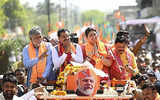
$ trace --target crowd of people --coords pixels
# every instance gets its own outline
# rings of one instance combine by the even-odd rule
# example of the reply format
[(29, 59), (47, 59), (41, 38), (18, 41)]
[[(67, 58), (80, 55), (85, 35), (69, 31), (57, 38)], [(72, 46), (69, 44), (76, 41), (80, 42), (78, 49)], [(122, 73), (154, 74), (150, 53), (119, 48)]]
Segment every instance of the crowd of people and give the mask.
[(77, 89), (76, 94), (79, 96), (91, 96), (96, 93), (99, 88), (98, 86), (101, 86), (101, 84), (107, 84), (108, 92), (109, 94), (109, 88), (113, 85), (108, 83), (113, 80), (126, 81), (125, 88), (123, 92), (126, 95), (132, 95), (135, 100), (160, 100), (160, 95), (159, 97), (160, 89), (160, 54), (158, 50), (155, 54), (150, 52), (145, 49), (139, 49), (141, 47), (149, 35), (149, 31), (146, 27), (146, 34), (142, 41), (143, 43), (139, 43), (134, 47), (130, 48), (129, 45), (130, 42), (129, 37), (129, 33), (126, 31), (121, 31), (117, 32), (114, 44), (108, 44), (101, 42), (98, 38), (97, 30), (92, 27), (88, 27), (85, 31), (85, 43), (83, 44), (73, 43), (70, 39), (70, 31), (67, 29), (59, 29), (57, 33), (58, 41), (53, 39), (49, 39), (45, 37), (42, 37), (42, 32), (40, 28), (36, 26), (32, 28), (29, 32), (30, 43), (24, 47), (23, 52), (23, 63), (25, 67), (24, 69), (18, 69), (13, 73), (8, 73), (3, 76), (2, 83), (2, 92), (0, 96), (0, 100), (12, 100), (14, 97), (14, 95), (24, 98), (26, 100), (26, 96), (33, 100), (37, 100), (32, 90), (38, 92), (42, 90), (41, 85), (52, 84), (54, 85), (60, 72), (64, 71), (65, 66), (66, 66), (72, 62), (82, 63), (88, 61), (96, 68), (106, 73), (109, 77), (95, 77), (95, 73), (91, 69), (87, 68), (82, 70), (77, 73)]

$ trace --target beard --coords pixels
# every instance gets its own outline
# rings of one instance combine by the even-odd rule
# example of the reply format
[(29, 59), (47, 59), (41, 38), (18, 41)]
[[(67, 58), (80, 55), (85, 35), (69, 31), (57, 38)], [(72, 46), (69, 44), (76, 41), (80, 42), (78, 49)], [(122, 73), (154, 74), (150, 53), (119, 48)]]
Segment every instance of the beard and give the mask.
[(124, 50), (119, 50), (119, 52), (118, 50), (119, 54), (123, 54), (124, 52)]
[(16, 94), (12, 91), (6, 91), (2, 93), (4, 94), (3, 95), (6, 100), (12, 100), (14, 95)]
[(93, 94), (94, 88), (92, 88), (86, 89), (79, 86), (78, 85), (78, 90), (82, 93), (87, 96), (91, 96)]

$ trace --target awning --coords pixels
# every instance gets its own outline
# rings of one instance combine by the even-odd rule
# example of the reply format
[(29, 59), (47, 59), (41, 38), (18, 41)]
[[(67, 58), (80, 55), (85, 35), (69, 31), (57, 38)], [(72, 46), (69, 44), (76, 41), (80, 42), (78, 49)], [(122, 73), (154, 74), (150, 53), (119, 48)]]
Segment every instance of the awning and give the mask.
[(128, 20), (125, 22), (120, 24), (132, 25), (141, 24), (147, 24), (160, 23), (160, 17), (158, 16), (154, 17), (145, 19), (138, 19)]

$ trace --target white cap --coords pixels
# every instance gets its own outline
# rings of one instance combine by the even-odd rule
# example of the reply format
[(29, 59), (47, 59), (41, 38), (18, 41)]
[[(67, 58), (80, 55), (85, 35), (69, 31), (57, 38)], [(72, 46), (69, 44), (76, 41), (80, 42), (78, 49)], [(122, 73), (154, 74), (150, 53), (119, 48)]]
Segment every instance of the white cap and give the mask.
[(3, 79), (3, 76), (5, 75), (0, 75), (0, 79)]
[(50, 39), (50, 40), (55, 39), (53, 40), (58, 41), (58, 39), (57, 32), (54, 32), (49, 35)]

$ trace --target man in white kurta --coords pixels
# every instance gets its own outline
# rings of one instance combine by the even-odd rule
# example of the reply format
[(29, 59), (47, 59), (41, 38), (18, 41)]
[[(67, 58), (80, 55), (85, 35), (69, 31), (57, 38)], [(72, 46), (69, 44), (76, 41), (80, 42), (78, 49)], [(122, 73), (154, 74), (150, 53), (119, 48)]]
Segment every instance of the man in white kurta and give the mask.
[(65, 66), (68, 64), (70, 64), (70, 61), (79, 62), (77, 63), (82, 63), (83, 61), (83, 57), (82, 50), (79, 44), (73, 43), (70, 41), (68, 33), (70, 32), (66, 29), (60, 29), (57, 34), (58, 34), (58, 36), (59, 42), (57, 46), (53, 47), (52, 54), (52, 59), (54, 66), (53, 70), (58, 69), (60, 69), (60, 72), (64, 70)]

